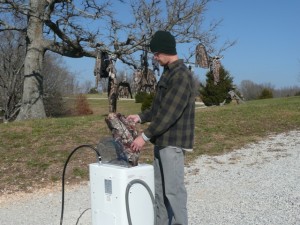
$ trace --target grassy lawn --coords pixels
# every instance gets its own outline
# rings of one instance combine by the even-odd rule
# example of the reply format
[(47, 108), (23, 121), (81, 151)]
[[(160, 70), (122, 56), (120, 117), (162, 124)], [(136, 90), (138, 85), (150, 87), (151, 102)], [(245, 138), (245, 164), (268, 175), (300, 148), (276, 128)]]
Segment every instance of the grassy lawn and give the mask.
[[(88, 95), (88, 100), (94, 114), (86, 116), (59, 118), (53, 118), (0, 124), (0, 195), (6, 193), (13, 193), (19, 191), (32, 191), (36, 188), (50, 186), (61, 182), (61, 177), (64, 163), (72, 150), (82, 144), (98, 145), (99, 141), (112, 137), (104, 120), (108, 112), (108, 99), (95, 99), (93, 95)], [(196, 110), (195, 144), (194, 153), (187, 153), (187, 164), (202, 154), (222, 154), (244, 146), (248, 143), (260, 140), (270, 134), (283, 132), (300, 128), (300, 97), (291, 97), (251, 101), (241, 105), (232, 104), (220, 107), (209, 107)], [(88, 164), (95, 162), (95, 153), (87, 149), (75, 153), (67, 169), (67, 182), (73, 184), (88, 179)], [(132, 100), (119, 100), (117, 110), (125, 115), (139, 112), (141, 105), (136, 103)], [(141, 162), (152, 162), (152, 145), (148, 143), (141, 155)], [(146, 125), (139, 125), (141, 131)]]

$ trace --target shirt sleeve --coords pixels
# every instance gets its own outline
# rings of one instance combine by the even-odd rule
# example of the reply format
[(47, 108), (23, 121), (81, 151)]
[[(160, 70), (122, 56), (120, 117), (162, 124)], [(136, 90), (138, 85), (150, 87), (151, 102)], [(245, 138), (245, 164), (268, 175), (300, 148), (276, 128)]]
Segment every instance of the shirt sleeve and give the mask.
[(144, 132), (141, 134), (143, 139), (145, 140), (143, 141), (149, 141), (151, 139), (147, 137), (144, 133)]
[(142, 112), (143, 113), (138, 114), (140, 118), (141, 122), (141, 123), (150, 122), (152, 119), (152, 113), (153, 115), (152, 110), (152, 105), (150, 109), (147, 109)]

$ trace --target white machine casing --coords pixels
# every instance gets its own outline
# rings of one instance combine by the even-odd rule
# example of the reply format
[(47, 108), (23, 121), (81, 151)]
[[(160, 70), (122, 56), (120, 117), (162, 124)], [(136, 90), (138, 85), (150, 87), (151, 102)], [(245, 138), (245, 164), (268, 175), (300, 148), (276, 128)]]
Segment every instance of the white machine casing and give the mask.
[[(126, 201), (125, 196), (127, 185), (133, 180), (138, 179), (143, 181), (148, 185), (154, 197), (154, 171), (152, 165), (144, 164), (129, 168), (107, 163), (95, 163), (89, 165), (90, 178), (91, 198), (92, 222), (93, 225), (128, 225), (128, 221), (126, 209)], [(128, 198), (131, 220), (133, 225), (154, 225), (154, 215), (153, 204), (150, 195), (147, 190), (143, 185), (136, 183), (131, 186)]]

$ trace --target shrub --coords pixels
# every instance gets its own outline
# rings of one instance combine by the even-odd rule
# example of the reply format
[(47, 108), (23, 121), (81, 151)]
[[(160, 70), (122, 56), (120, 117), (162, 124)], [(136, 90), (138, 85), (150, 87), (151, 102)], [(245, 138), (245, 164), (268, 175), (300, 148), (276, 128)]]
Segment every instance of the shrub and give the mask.
[(91, 88), (88, 93), (89, 94), (98, 94), (99, 93), (96, 87), (92, 88)]
[(155, 95), (152, 93), (148, 94), (148, 92), (146, 98), (145, 96), (143, 103), (142, 101), (141, 111), (143, 111), (150, 108), (151, 106)]
[(93, 112), (90, 107), (87, 100), (86, 96), (82, 94), (80, 94), (76, 97), (75, 104), (75, 110), (76, 110), (75, 114), (78, 115), (86, 115), (93, 114)]
[(261, 93), (259, 97), (259, 99), (264, 99), (273, 98), (273, 94), (271, 90), (266, 88), (264, 88)]
[(146, 92), (138, 92), (135, 96), (135, 102), (138, 103), (142, 103), (144, 100), (149, 94)]

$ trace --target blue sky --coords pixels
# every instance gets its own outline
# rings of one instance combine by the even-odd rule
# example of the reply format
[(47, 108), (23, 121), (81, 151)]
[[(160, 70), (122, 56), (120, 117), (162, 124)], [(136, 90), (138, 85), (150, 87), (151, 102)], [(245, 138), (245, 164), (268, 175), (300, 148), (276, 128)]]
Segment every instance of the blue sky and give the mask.
[(300, 0), (225, 0), (218, 3), (213, 4), (208, 11), (209, 16), (213, 18), (215, 15), (223, 19), (222, 25), (219, 29), (220, 41), (227, 39), (237, 39), (237, 44), (225, 52), (222, 63), (234, 78), (235, 83), (239, 84), (243, 80), (251, 80), (256, 83), (270, 83), (278, 88), (296, 85), (300, 86), (300, 29), (298, 28), (300, 23)]
[[(224, 19), (217, 31), (219, 37), (217, 47), (222, 45), (226, 40), (237, 40), (237, 44), (223, 52), (224, 57), (221, 61), (226, 70), (228, 70), (233, 78), (235, 84), (239, 85), (242, 80), (250, 80), (258, 84), (270, 84), (277, 88), (282, 88), (294, 86), (300, 86), (300, 31), (299, 27), (300, 21), (300, 0), (220, 0), (210, 4), (208, 10), (205, 15), (207, 21)], [(93, 71), (95, 60), (87, 58), (79, 59), (64, 59), (70, 70), (76, 73), (79, 81), (83, 83), (85, 79), (94, 81)], [(206, 69), (195, 69), (195, 73), (199, 76), (200, 80), (205, 80)], [(179, 56), (183, 54), (182, 49), (178, 45), (178, 52)]]

